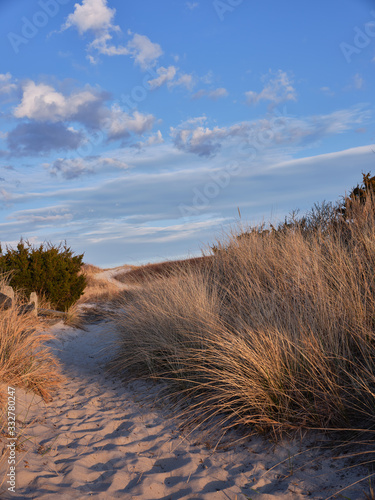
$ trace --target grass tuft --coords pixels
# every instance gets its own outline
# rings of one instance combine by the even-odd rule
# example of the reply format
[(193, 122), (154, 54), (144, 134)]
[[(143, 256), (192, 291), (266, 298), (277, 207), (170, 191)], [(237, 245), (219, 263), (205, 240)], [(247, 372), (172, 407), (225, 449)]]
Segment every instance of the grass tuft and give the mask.
[[(0, 406), (4, 405), (7, 386), (18, 387), (33, 391), (39, 394), (46, 400), (50, 399), (52, 391), (59, 386), (62, 380), (57, 362), (45, 343), (53, 337), (46, 332), (44, 326), (34, 314), (20, 314), (22, 303), (18, 295), (16, 294), (14, 306), (8, 310), (0, 310), (0, 377), (1, 393)], [(6, 284), (6, 278), (0, 276), (0, 284)]]

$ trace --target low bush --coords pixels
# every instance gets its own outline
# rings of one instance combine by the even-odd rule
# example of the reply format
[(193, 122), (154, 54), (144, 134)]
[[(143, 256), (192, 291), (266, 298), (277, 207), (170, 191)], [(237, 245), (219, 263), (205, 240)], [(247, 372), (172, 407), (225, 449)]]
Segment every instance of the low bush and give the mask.
[(71, 249), (66, 244), (57, 246), (49, 243), (35, 247), (21, 239), (16, 249), (7, 247), (5, 252), (0, 258), (0, 271), (11, 273), (10, 282), (11, 286), (28, 296), (34, 291), (40, 296), (44, 296), (54, 308), (64, 311), (73, 305), (82, 295), (86, 285), (86, 277), (81, 272), (83, 255), (74, 255)]

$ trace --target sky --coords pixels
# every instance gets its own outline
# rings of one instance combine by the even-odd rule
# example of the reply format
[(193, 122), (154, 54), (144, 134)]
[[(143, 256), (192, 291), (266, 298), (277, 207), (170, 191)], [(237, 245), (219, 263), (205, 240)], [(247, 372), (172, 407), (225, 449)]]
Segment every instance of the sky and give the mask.
[(76, 253), (84, 253), (84, 262), (106, 267), (196, 256), (237, 225), (280, 221), (295, 208), (304, 213), (316, 202), (337, 200), (362, 180), (362, 172), (375, 172), (374, 81), (375, 59), (375, 2), (368, 0), (287, 0), (264, 0), (257, 2), (246, 0), (136, 0), (0, 0), (0, 243), (14, 248), (22, 236), (33, 244), (66, 242)]

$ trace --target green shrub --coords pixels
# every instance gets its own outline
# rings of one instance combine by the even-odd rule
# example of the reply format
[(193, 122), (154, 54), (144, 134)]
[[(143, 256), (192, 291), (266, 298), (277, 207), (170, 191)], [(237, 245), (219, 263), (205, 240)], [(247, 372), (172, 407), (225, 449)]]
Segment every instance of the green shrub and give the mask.
[(28, 295), (34, 291), (40, 296), (44, 296), (55, 309), (66, 310), (76, 302), (83, 293), (86, 285), (86, 279), (81, 270), (83, 255), (74, 255), (71, 249), (64, 243), (57, 246), (49, 243), (34, 247), (28, 242), (21, 239), (16, 249), (7, 247), (6, 252), (0, 258), (0, 269), (4, 272), (11, 272), (10, 286)]

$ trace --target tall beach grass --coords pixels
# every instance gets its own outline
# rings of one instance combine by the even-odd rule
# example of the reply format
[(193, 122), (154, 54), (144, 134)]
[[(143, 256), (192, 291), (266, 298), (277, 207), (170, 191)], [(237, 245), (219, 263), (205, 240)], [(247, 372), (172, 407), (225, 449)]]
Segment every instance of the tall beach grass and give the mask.
[(372, 430), (375, 423), (375, 214), (373, 199), (364, 204), (352, 203), (345, 220), (332, 210), (326, 216), (310, 214), (309, 218), (267, 232), (259, 229), (230, 235), (215, 247), (215, 252), (203, 267), (174, 270), (170, 274), (148, 282), (133, 292), (133, 301), (124, 303), (115, 317), (120, 332), (119, 351), (113, 366), (119, 372), (135, 368), (139, 374), (170, 380), (175, 391), (189, 398), (187, 413), (204, 419), (219, 414), (225, 427), (244, 425), (261, 431), (309, 428), (320, 429), (355, 429)]

